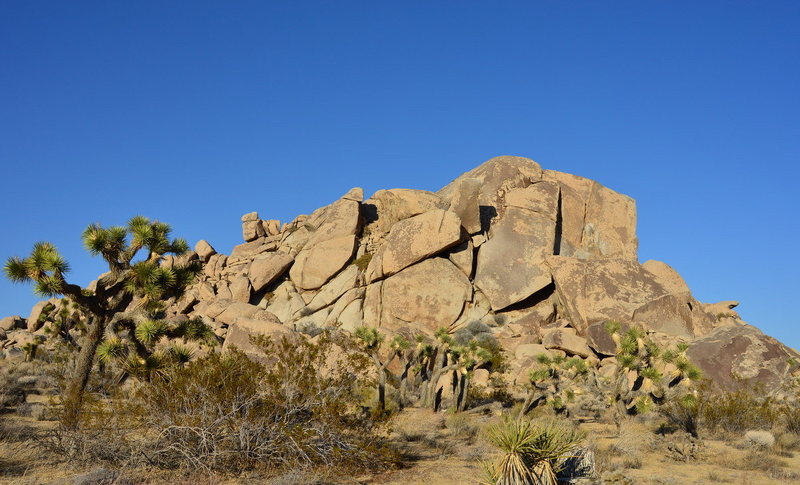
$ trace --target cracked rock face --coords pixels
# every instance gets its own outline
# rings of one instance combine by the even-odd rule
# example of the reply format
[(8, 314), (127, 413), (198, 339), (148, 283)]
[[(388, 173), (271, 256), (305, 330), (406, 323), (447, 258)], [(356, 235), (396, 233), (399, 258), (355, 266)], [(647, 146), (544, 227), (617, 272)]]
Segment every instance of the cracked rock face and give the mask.
[[(502, 156), (490, 160), (465, 173), (437, 192), (412, 189), (380, 190), (365, 201), (363, 191), (356, 187), (330, 204), (284, 224), (252, 212), (242, 216), (243, 242), (225, 256), (204, 240), (197, 243), (194, 254), (205, 267), (186, 297), (167, 308), (168, 317), (201, 317), (227, 338), (226, 344), (247, 347), (248, 335), (296, 333), (294, 329), (338, 326), (350, 331), (362, 325), (380, 327), (384, 333), (433, 334), (439, 327), (454, 331), (475, 321), (484, 322), (507, 351), (512, 377), (526, 374), (538, 351), (577, 356), (596, 361), (614, 353), (614, 343), (603, 328), (608, 320), (617, 320), (625, 328), (638, 324), (661, 341), (690, 343), (689, 354), (707, 374), (725, 386), (734, 386), (737, 378), (776, 387), (792, 371), (786, 361), (797, 353), (742, 322), (734, 309), (738, 302), (699, 303), (677, 271), (659, 261), (638, 262), (635, 200), (586, 178), (546, 169), (524, 157)], [(59, 300), (37, 303), (27, 320), (17, 317), (0, 321), (12, 346), (30, 340)]]

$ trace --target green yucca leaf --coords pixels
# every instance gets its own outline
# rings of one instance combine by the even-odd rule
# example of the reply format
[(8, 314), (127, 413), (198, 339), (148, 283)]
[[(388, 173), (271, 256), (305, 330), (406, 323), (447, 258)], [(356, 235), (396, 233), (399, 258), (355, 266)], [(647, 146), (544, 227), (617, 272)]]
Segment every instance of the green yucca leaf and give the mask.
[(676, 346), (679, 353), (684, 353), (687, 349), (688, 351), (688, 344), (681, 342), (682, 343), (678, 343), (677, 346)]
[(189, 250), (189, 244), (185, 239), (181, 238), (175, 238), (171, 244), (168, 252), (172, 253), (176, 255), (181, 255), (185, 253)]
[(637, 360), (635, 356), (630, 354), (625, 353), (617, 356), (618, 364), (623, 368), (632, 370), (636, 368)]
[(654, 342), (650, 340), (645, 341), (645, 350), (646, 354), (654, 358), (658, 357), (661, 352), (661, 348)]
[(29, 276), (27, 265), (24, 259), (17, 257), (9, 257), (4, 266), (4, 273), (7, 278), (13, 282), (20, 283), (30, 281), (30, 274)]
[(549, 356), (549, 355), (543, 353), (541, 354), (537, 354), (535, 358), (538, 363), (542, 365), (550, 365), (552, 361), (551, 360)]
[(188, 363), (192, 359), (193, 355), (192, 350), (187, 347), (180, 345), (175, 344), (169, 347), (167, 351), (170, 360), (178, 364), (183, 364)]
[(620, 351), (629, 354), (637, 354), (639, 350), (639, 346), (638, 341), (636, 336), (629, 331), (621, 339), (619, 345)]
[(160, 338), (165, 334), (167, 329), (166, 325), (163, 321), (153, 320), (147, 320), (142, 322), (141, 322), (136, 326), (135, 333), (136, 339), (145, 346), (151, 346)]
[(146, 217), (139, 215), (130, 218), (127, 224), (128, 231), (132, 234), (134, 240), (142, 241), (153, 234), (150, 228), (150, 220)]
[(377, 329), (373, 327), (367, 327), (363, 326), (355, 329), (355, 336), (364, 343), (365, 346), (370, 349), (374, 349), (378, 348), (384, 339), (383, 335), (379, 333)]
[(620, 331), (621, 327), (621, 326), (620, 322), (616, 321), (607, 321), (604, 326), (606, 331), (611, 335), (615, 334)]
[(447, 329), (441, 327), (434, 333), (435, 338), (445, 345), (453, 345), (454, 342)]
[(59, 277), (44, 275), (37, 280), (33, 291), (38, 295), (44, 297), (50, 297), (59, 295), (63, 293), (63, 280)]
[(684, 373), (691, 367), (691, 363), (684, 357), (680, 357), (675, 360), (674, 364), (678, 370)]
[(410, 343), (404, 336), (400, 335), (396, 335), (392, 340), (390, 344), (391, 348), (398, 351), (410, 349)]
[(91, 224), (82, 232), (82, 239), (84, 246), (89, 253), (93, 255), (101, 254), (106, 245), (106, 233), (99, 224)]
[(171, 268), (157, 267), (155, 271), (156, 280), (155, 282), (162, 290), (166, 290), (170, 289), (175, 288), (177, 279), (176, 272)]
[(670, 350), (665, 350), (661, 355), (661, 360), (666, 363), (670, 363), (674, 362), (677, 357), (677, 355), (674, 351)]
[(528, 375), (529, 381), (534, 384), (545, 380), (551, 377), (551, 373), (549, 369), (545, 368), (539, 369), (531, 370)]
[(655, 382), (661, 379), (662, 377), (661, 373), (657, 369), (650, 367), (643, 369), (639, 372), (641, 376), (649, 379)]
[(695, 366), (690, 364), (690, 366), (685, 370), (685, 374), (688, 379), (692, 381), (699, 381), (702, 377), (702, 373), (700, 369)]
[(119, 337), (112, 337), (100, 343), (97, 348), (97, 355), (101, 362), (108, 363), (122, 358), (127, 355), (128, 347)]
[(635, 404), (635, 409), (638, 414), (646, 414), (651, 408), (654, 402), (647, 396), (640, 396), (637, 400)]
[(485, 361), (489, 361), (495, 355), (491, 351), (485, 348), (480, 348), (475, 351), (475, 356), (479, 359)]

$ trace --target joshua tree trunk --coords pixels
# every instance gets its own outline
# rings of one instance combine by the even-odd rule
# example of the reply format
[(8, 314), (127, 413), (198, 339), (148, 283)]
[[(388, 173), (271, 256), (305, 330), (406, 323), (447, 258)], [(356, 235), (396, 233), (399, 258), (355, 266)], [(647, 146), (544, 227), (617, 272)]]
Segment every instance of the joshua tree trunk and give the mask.
[(457, 396), (457, 400), (456, 411), (465, 411), (468, 399), (468, 395), (470, 382), (469, 372), (467, 372), (462, 375), (461, 379), (460, 392)]
[(378, 392), (378, 410), (381, 412), (385, 411), (386, 407), (385, 388), (386, 390), (386, 371), (383, 366), (379, 369), (378, 384), (377, 388)]
[(518, 416), (518, 418), (522, 418), (529, 410), (533, 405), (545, 396), (544, 394), (536, 389), (531, 389), (528, 393)]
[(73, 429), (78, 426), (78, 419), (81, 409), (83, 403), (84, 393), (88, 383), (92, 368), (96, 351), (102, 339), (105, 326), (102, 319), (95, 317), (91, 321), (86, 341), (82, 347), (76, 361), (76, 365), (73, 376), (68, 385), (65, 393), (64, 406), (64, 416), (62, 422), (66, 427)]

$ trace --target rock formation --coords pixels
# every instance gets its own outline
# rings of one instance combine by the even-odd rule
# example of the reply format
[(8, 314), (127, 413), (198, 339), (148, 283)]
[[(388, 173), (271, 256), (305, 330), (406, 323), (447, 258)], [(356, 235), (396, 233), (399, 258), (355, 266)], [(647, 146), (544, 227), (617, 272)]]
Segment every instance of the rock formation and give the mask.
[[(355, 187), (334, 203), (282, 225), (276, 220), (262, 220), (256, 211), (242, 216), (243, 243), (224, 256), (204, 240), (197, 243), (193, 256), (204, 262), (204, 270), (190, 291), (179, 301), (170, 302), (168, 314), (202, 317), (227, 339), (226, 345), (248, 346), (247, 335), (254, 333), (281, 333), (336, 326), (351, 330), (363, 325), (377, 327), (387, 334), (433, 334), (439, 327), (454, 330), (476, 320), (489, 326), (510, 360), (509, 380), (523, 372), (535, 356), (544, 351), (578, 356), (597, 362), (614, 352), (614, 344), (602, 327), (607, 320), (644, 327), (655, 340), (689, 343), (689, 357), (721, 386), (731, 388), (741, 382), (759, 382), (773, 390), (796, 369), (787, 362), (800, 355), (740, 320), (733, 301), (707, 305), (695, 300), (683, 279), (667, 264), (656, 261), (638, 262), (635, 201), (586, 178), (544, 169), (528, 158), (504, 156), (495, 158), (460, 176), (437, 192), (403, 189), (381, 190), (365, 201), (362, 190)], [(41, 314), (56, 305), (51, 301), (38, 303), (27, 320), (14, 316), (2, 320), (0, 339), (19, 342), (30, 340), (22, 334), (39, 330)]]

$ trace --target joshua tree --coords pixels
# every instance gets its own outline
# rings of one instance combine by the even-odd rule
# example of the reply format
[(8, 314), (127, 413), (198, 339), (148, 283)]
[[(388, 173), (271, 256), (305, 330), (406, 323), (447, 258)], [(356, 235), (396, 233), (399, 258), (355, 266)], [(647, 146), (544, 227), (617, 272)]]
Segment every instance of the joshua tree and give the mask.
[(525, 400), (520, 412), (520, 417), (527, 413), (541, 403), (549, 403), (557, 414), (564, 413), (567, 409), (567, 404), (574, 398), (575, 388), (591, 377), (590, 369), (582, 358), (576, 356), (568, 359), (560, 355), (550, 356), (546, 354), (541, 354), (536, 357), (539, 367), (530, 371), (528, 376), (529, 382), (529, 389)]
[(30, 362), (36, 358), (36, 354), (39, 346), (41, 342), (38, 337), (31, 342), (29, 342), (22, 346), (22, 349), (25, 354), (25, 359), (24, 357), (25, 362)]
[(620, 335), (620, 323), (610, 321), (605, 327), (617, 344), (617, 351), (616, 355), (617, 367), (614, 377), (612, 396), (616, 422), (619, 427), (624, 416), (647, 413), (653, 405), (660, 405), (671, 399), (677, 399), (686, 394), (690, 385), (701, 378), (701, 371), (688, 360), (685, 354), (687, 348), (686, 344), (680, 344), (674, 349), (665, 350), (648, 338), (642, 329), (632, 328)]
[[(378, 372), (377, 378), (378, 406), (380, 410), (385, 409), (386, 389), (387, 383), (398, 387), (400, 407), (416, 401), (419, 405), (437, 410), (442, 406), (439, 384), (444, 376), (452, 373), (451, 381), (453, 402), (448, 405), (457, 411), (465, 410), (467, 402), (472, 373), (479, 368), (496, 368), (501, 362), (499, 346), (488, 330), (472, 325), (452, 334), (443, 328), (437, 330), (433, 340), (421, 335), (415, 335), (416, 345), (412, 346), (408, 339), (398, 334), (390, 342), (388, 351), (383, 350), (384, 337), (376, 328), (359, 327), (354, 333), (372, 360)], [(400, 368), (400, 375), (395, 375), (387, 369), (396, 358)]]
[[(37, 242), (27, 258), (12, 257), (7, 260), (4, 269), (6, 276), (14, 282), (32, 282), (37, 294), (45, 297), (63, 295), (73, 301), (87, 317), (87, 331), (78, 355), (74, 374), (67, 387), (64, 398), (64, 425), (76, 427), (84, 392), (89, 379), (97, 347), (101, 343), (106, 327), (125, 321), (139, 321), (147, 318), (161, 310), (165, 300), (180, 296), (199, 270), (199, 265), (187, 259), (171, 266), (161, 264), (165, 254), (184, 255), (189, 249), (184, 239), (170, 239), (170, 225), (140, 216), (131, 218), (126, 227), (116, 226), (104, 228), (98, 224), (91, 224), (82, 234), (83, 243), (90, 254), (100, 256), (108, 263), (109, 272), (102, 276), (91, 290), (66, 281), (65, 276), (69, 271), (69, 265), (52, 243)], [(145, 257), (138, 262), (133, 261), (141, 249), (146, 251)]]
[(377, 370), (377, 391), (378, 411), (383, 412), (386, 408), (386, 387), (388, 370), (387, 369), (388, 365), (397, 357), (410, 347), (409, 341), (399, 335), (395, 336), (390, 343), (390, 353), (384, 358), (381, 357), (381, 348), (385, 338), (376, 328), (370, 327), (360, 327), (355, 330), (355, 335), (361, 342), (364, 348), (372, 360)]
[(211, 328), (199, 318), (177, 322), (165, 320), (144, 319), (139, 321), (123, 320), (107, 330), (110, 334), (97, 348), (98, 358), (105, 364), (116, 363), (122, 368), (121, 381), (132, 375), (147, 381), (154, 372), (159, 372), (171, 365), (182, 365), (192, 360), (193, 352), (189, 347), (174, 342), (166, 345), (158, 345), (163, 336), (169, 340), (182, 339), (184, 344), (190, 341), (204, 343), (211, 346), (218, 344), (218, 339)]

